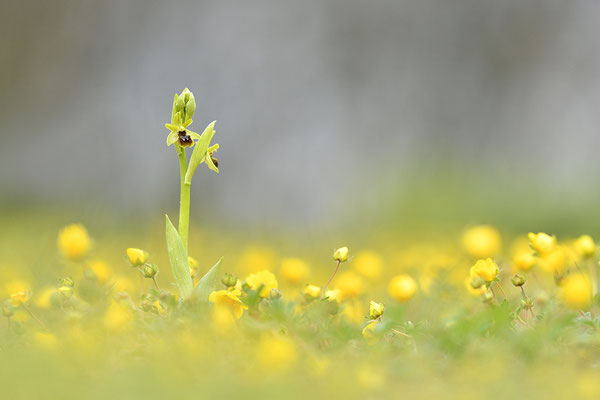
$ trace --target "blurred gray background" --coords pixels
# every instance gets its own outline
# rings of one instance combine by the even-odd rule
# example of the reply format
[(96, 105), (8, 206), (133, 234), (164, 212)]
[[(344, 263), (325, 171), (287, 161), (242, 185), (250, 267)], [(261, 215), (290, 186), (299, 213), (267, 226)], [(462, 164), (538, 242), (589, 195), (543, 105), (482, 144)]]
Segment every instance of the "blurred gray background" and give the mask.
[(302, 224), (325, 220), (347, 204), (361, 204), (374, 213), (383, 197), (393, 196), (409, 178), (444, 179), (445, 174), (465, 175), (477, 183), (509, 177), (559, 193), (574, 182), (595, 186), (600, 140), (600, 2), (499, 0), (489, 1), (356, 1), (352, 0), (304, 1), (148, 1), (134, 0), (20, 1), (2, 0), (0, 7), (0, 189), (3, 202), (48, 205), (94, 204), (102, 208), (149, 213), (178, 207), (178, 163), (174, 150), (165, 146), (173, 94), (189, 86), (198, 102), (193, 129), (199, 132), (211, 121), (217, 119), (215, 142), (219, 143), (220, 177), (204, 168), (194, 176), (193, 201), (210, 206), (217, 217), (249, 223), (273, 222)]

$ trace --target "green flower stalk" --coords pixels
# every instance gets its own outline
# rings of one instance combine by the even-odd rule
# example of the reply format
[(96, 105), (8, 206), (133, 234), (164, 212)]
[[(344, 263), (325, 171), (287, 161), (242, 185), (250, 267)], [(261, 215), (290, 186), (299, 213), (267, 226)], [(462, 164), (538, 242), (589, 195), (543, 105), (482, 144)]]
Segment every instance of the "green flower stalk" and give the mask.
[[(172, 111), (171, 123), (165, 125), (170, 131), (166, 141), (168, 146), (174, 145), (179, 159), (180, 173), (180, 205), (178, 231), (186, 251), (188, 247), (189, 218), (190, 214), (190, 193), (192, 176), (199, 164), (206, 163), (210, 169), (218, 173), (218, 161), (211, 156), (219, 147), (218, 143), (210, 147), (210, 142), (215, 133), (214, 128), (215, 121), (208, 125), (201, 136), (187, 128), (193, 123), (192, 119), (196, 106), (195, 99), (192, 93), (187, 88), (179, 95), (175, 94)], [(188, 165), (186, 147), (195, 147)]]
[[(166, 218), (166, 237), (168, 254), (174, 278), (182, 301), (194, 297), (200, 301), (207, 302), (210, 293), (215, 290), (219, 275), (222, 258), (200, 279), (195, 287), (190, 274), (188, 246), (191, 182), (194, 172), (200, 164), (205, 163), (212, 170), (218, 173), (218, 162), (213, 156), (219, 147), (218, 143), (211, 146), (211, 141), (215, 133), (214, 127), (215, 120), (206, 127), (201, 135), (189, 129), (196, 106), (195, 99), (192, 93), (186, 88), (180, 95), (176, 94), (173, 103), (171, 122), (165, 125), (170, 132), (166, 140), (167, 146), (173, 145), (179, 158), (180, 174), (180, 204), (178, 229), (176, 230), (167, 215)], [(157, 271), (146, 268), (144, 272), (148, 276), (153, 274), (153, 280)], [(188, 164), (186, 150), (187, 146), (193, 148), (190, 159)]]

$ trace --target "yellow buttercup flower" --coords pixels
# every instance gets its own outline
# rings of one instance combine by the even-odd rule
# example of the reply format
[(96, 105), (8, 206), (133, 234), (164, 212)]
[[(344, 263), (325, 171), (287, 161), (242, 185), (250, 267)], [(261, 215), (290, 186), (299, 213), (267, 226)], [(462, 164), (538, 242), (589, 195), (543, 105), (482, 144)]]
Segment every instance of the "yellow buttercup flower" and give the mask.
[(555, 250), (556, 244), (556, 238), (545, 233), (541, 232), (537, 234), (530, 232), (528, 235), (532, 248), (539, 254), (537, 255), (543, 256)]
[(364, 250), (356, 254), (353, 258), (352, 265), (355, 271), (364, 277), (373, 280), (377, 279), (381, 274), (383, 262), (380, 256), (376, 253), (372, 251)]
[(243, 311), (249, 309), (239, 298), (241, 292), (236, 289), (232, 290), (225, 290), (213, 291), (209, 296), (209, 301), (215, 304), (219, 307), (224, 306), (228, 308), (236, 319), (242, 318)]
[(263, 270), (249, 275), (245, 280), (247, 285), (254, 290), (259, 289), (262, 285), (262, 288), (259, 295), (264, 298), (268, 297), (268, 296), (272, 289), (278, 289), (278, 283), (275, 277), (271, 272), (267, 270)]
[(333, 258), (335, 261), (342, 262), (342, 263), (347, 261), (349, 256), (349, 251), (348, 247), (341, 247), (334, 251)]
[(273, 371), (284, 370), (290, 367), (297, 360), (297, 351), (294, 343), (286, 337), (278, 337), (264, 336), (260, 341), (257, 347), (257, 351), (256, 358), (260, 365)]
[(55, 350), (58, 346), (58, 341), (55, 335), (51, 333), (43, 332), (35, 332), (33, 337), (35, 344), (41, 348), (48, 350)]
[(321, 289), (320, 287), (315, 285), (309, 284), (304, 288), (303, 293), (308, 299), (316, 299), (320, 297), (321, 295)]
[(127, 331), (131, 327), (133, 320), (133, 315), (131, 310), (122, 305), (113, 302), (108, 308), (103, 318), (103, 322), (105, 326), (109, 331), (114, 333)]
[(293, 285), (303, 284), (307, 280), (309, 273), (309, 268), (306, 262), (301, 259), (297, 258), (286, 258), (281, 261), (281, 268), (280, 273), (282, 278), (289, 283)]
[(582, 235), (576, 240), (573, 245), (576, 251), (581, 257), (586, 258), (593, 257), (597, 251), (597, 247), (593, 239), (588, 235)]
[(588, 307), (592, 300), (592, 287), (589, 279), (586, 275), (580, 274), (571, 274), (564, 278), (561, 283), (560, 292), (560, 296), (564, 304), (570, 308), (577, 309), (584, 309)]
[(30, 296), (28, 291), (20, 291), (10, 295), (11, 300), (14, 306), (17, 307), (22, 304), (26, 303), (29, 299)]
[(253, 273), (262, 270), (273, 270), (277, 263), (277, 254), (271, 249), (267, 247), (250, 247), (245, 249), (238, 262), (239, 270), (248, 273)]
[(341, 302), (342, 298), (342, 294), (340, 290), (338, 289), (330, 289), (325, 292), (324, 297), (329, 301), (335, 301), (339, 303)]
[(499, 269), (497, 265), (491, 258), (478, 260), (470, 269), (470, 275), (473, 277), (478, 276), (485, 281), (488, 282), (494, 281), (499, 273)]
[(360, 276), (352, 271), (347, 271), (340, 274), (335, 282), (335, 288), (339, 290), (343, 299), (347, 299), (354, 298), (362, 294), (364, 290), (363, 287), (363, 282)]
[(410, 275), (404, 274), (393, 277), (388, 286), (388, 291), (391, 297), (399, 301), (406, 301), (413, 297), (417, 293), (418, 287), (416, 282)]
[(188, 265), (190, 273), (191, 278), (195, 278), (198, 272), (199, 264), (197, 260), (191, 256), (188, 256)]
[(372, 301), (370, 301), (369, 315), (370, 319), (374, 320), (380, 317), (384, 312), (384, 308), (385, 308), (383, 304)]
[(522, 271), (528, 271), (536, 265), (537, 261), (536, 257), (529, 251), (525, 250), (521, 250), (514, 255), (513, 260), (513, 264), (515, 269)]
[(60, 230), (57, 243), (61, 254), (66, 258), (73, 261), (79, 260), (87, 255), (91, 247), (91, 240), (85, 227), (80, 224), (71, 224)]
[(501, 249), (501, 236), (497, 229), (488, 225), (478, 225), (480, 226), (475, 226), (465, 231), (462, 237), (462, 243), (464, 248), (468, 254), (475, 258), (483, 258), (492, 257), (499, 253)]
[(52, 304), (51, 300), (53, 296), (57, 293), (56, 287), (52, 286), (45, 286), (35, 293), (33, 301), (35, 306), (39, 308), (50, 308)]
[(136, 248), (127, 248), (126, 252), (130, 263), (134, 266), (139, 266), (144, 265), (147, 261), (149, 257), (149, 255), (146, 251)]
[(549, 273), (558, 274), (562, 273), (566, 269), (568, 260), (566, 250), (561, 247), (557, 247), (550, 252), (545, 254), (539, 258), (538, 263), (539, 267), (543, 270)]
[(110, 268), (107, 263), (101, 260), (93, 260), (89, 265), (90, 269), (92, 270), (96, 277), (98, 281), (98, 283), (102, 284), (106, 282), (110, 275)]

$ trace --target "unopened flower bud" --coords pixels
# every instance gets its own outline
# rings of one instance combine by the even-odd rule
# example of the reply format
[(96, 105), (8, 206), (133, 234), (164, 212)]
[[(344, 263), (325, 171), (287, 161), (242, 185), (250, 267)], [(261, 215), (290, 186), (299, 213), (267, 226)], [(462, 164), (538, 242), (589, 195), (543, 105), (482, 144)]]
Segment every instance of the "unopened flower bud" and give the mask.
[(142, 269), (142, 273), (144, 277), (149, 278), (154, 278), (158, 272), (158, 268), (156, 264), (146, 264)]
[(512, 284), (517, 287), (520, 287), (524, 285), (526, 281), (525, 277), (519, 274), (515, 274), (512, 279)]
[(345, 262), (348, 260), (349, 252), (348, 247), (341, 247), (336, 250), (333, 255), (333, 259), (336, 261), (341, 262)]
[(234, 287), (237, 283), (237, 278), (231, 274), (229, 273), (225, 273), (222, 278), (221, 281), (222, 284), (227, 287)]
[(9, 318), (13, 316), (15, 311), (15, 307), (13, 305), (11, 300), (7, 300), (3, 303), (2, 308), (2, 315), (7, 318)]
[(482, 294), (483, 301), (484, 303), (488, 303), (492, 301), (493, 299), (493, 294), (489, 291), (487, 291)]
[(128, 258), (130, 262), (133, 266), (140, 266), (146, 263), (149, 257), (149, 255), (146, 251), (136, 248), (128, 248), (126, 251)]
[(377, 303), (373, 301), (370, 301), (369, 317), (372, 320), (379, 318), (384, 312), (384, 305), (381, 303)]
[(318, 286), (310, 284), (308, 285), (307, 285), (303, 291), (303, 293), (305, 297), (308, 301), (316, 299), (320, 297), (322, 292), (322, 289)]
[(484, 279), (478, 276), (474, 276), (471, 280), (470, 284), (473, 289), (478, 289), (482, 287), (486, 282)]
[(74, 287), (74, 281), (72, 277), (66, 277), (59, 280), (59, 286), (63, 287)]
[(282, 297), (282, 292), (279, 290), (273, 287), (269, 293), (268, 299), (278, 299)]
[(189, 91), (190, 96), (185, 105), (185, 117), (186, 121), (190, 119), (192, 119), (196, 106), (195, 100), (193, 94)]

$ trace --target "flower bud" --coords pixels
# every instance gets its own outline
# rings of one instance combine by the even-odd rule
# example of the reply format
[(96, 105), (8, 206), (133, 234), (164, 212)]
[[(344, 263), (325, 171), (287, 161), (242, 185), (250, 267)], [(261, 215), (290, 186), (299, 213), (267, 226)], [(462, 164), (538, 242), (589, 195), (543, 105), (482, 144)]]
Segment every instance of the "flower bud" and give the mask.
[(2, 308), (2, 315), (7, 318), (9, 318), (13, 316), (15, 311), (15, 308), (11, 300), (7, 300), (3, 303)]
[(59, 286), (63, 287), (74, 287), (74, 282), (73, 278), (69, 276), (70, 277), (61, 278), (59, 282)]
[(303, 291), (303, 293), (305, 297), (308, 301), (316, 299), (320, 297), (322, 291), (320, 287), (315, 285), (310, 284), (308, 285), (307, 285)]
[(140, 266), (144, 264), (145, 264), (149, 257), (149, 255), (146, 251), (136, 248), (128, 248), (126, 251), (128, 258), (130, 262), (133, 266)]
[(348, 247), (341, 247), (336, 250), (333, 255), (333, 259), (336, 261), (341, 262), (345, 262), (348, 260), (349, 252)]
[(186, 102), (185, 107), (185, 117), (186, 121), (190, 119), (192, 119), (196, 106), (195, 100), (193, 94), (190, 92), (189, 100)]
[(482, 294), (483, 301), (484, 303), (488, 303), (492, 301), (493, 299), (493, 294), (489, 291), (487, 291)]
[(236, 277), (229, 273), (225, 273), (222, 278), (221, 281), (222, 284), (227, 287), (234, 287), (237, 283), (237, 277)]
[(370, 301), (369, 317), (372, 320), (379, 318), (384, 312), (384, 305), (381, 303), (377, 303), (373, 301)]
[(524, 285), (526, 281), (525, 277), (521, 275), (517, 274), (516, 273), (512, 279), (512, 284), (517, 287), (520, 287)]
[(484, 279), (478, 276), (475, 276), (471, 278), (470, 284), (473, 289), (478, 289), (482, 287), (486, 282)]
[(142, 269), (142, 273), (145, 278), (154, 278), (158, 272), (158, 268), (156, 264), (146, 264)]

